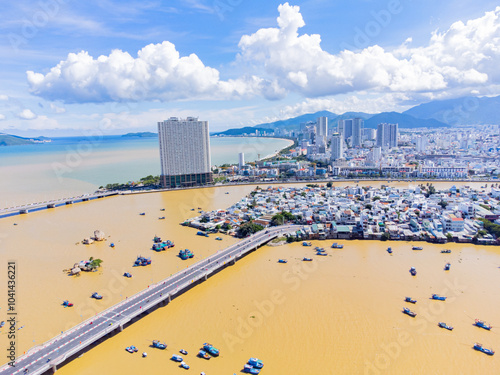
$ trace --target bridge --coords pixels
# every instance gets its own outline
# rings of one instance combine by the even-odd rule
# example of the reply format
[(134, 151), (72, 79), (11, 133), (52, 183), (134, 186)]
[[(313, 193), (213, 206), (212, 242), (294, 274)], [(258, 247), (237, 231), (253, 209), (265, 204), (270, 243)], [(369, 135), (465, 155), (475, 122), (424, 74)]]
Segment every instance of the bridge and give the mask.
[(36, 211), (68, 205), (75, 203), (88, 201), (105, 197), (113, 196), (121, 193), (114, 191), (107, 191), (105, 192), (98, 192), (91, 194), (86, 194), (74, 197), (63, 198), (41, 202), (33, 203), (17, 206), (0, 209), (0, 218), (20, 214), (28, 214), (29, 212)]
[(0, 375), (10, 375), (27, 373), (36, 375), (56, 371), (58, 365), (69, 361), (102, 338), (122, 331), (125, 325), (134, 323), (133, 319), (137, 318), (154, 308), (168, 304), (173, 296), (182, 294), (196, 283), (206, 281), (210, 275), (236, 262), (241, 257), (274, 239), (286, 233), (298, 230), (299, 226), (289, 225), (271, 228), (259, 232), (234, 244), (223, 250), (214, 254), (167, 278), (153, 285), (109, 308), (45, 343), (30, 349), (27, 353), (16, 359), (14, 367), (7, 364), (0, 368)]

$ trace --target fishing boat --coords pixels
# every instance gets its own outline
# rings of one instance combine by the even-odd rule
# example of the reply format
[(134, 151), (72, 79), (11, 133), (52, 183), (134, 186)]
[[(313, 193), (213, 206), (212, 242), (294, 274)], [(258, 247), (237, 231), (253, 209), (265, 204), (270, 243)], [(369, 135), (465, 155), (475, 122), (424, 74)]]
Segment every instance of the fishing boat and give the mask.
[(5, 325), (5, 321), (1, 321), (0, 324), (0, 328), (1, 328)]
[(165, 216), (160, 217), (157, 219), (161, 220), (164, 220), (165, 218)]
[(342, 249), (343, 249), (344, 245), (343, 244), (333, 243), (331, 247), (331, 248)]
[(412, 250), (423, 250), (423, 248), (418, 246), (414, 246), (413, 245)]
[(179, 257), (183, 260), (185, 260), (189, 258), (193, 258), (194, 256), (194, 254), (188, 249), (184, 249), (186, 250), (180, 250), (179, 253)]
[(248, 364), (245, 364), (243, 370), (244, 373), (254, 374), (258, 374), (260, 373), (260, 369), (255, 368), (252, 366)]
[(205, 351), (203, 350), (200, 350), (198, 354), (198, 357), (208, 360), (212, 357)]
[(62, 305), (65, 307), (73, 307), (73, 303), (70, 302), (66, 300), (64, 300)]
[(205, 232), (201, 231), (199, 231), (198, 230), (197, 235), (202, 236), (209, 237), (209, 234)]
[(204, 343), (203, 347), (205, 351), (206, 351), (211, 355), (216, 357), (219, 356), (219, 350), (217, 349), (212, 345), (208, 343)]
[(280, 259), (279, 258), (278, 263), (287, 263), (287, 260), (285, 259)]
[(449, 249), (445, 249), (440, 251), (442, 252), (440, 253), (451, 253), (451, 250)]
[(132, 276), (130, 273), (126, 272), (123, 274), (124, 277), (131, 278)]
[(163, 350), (167, 348), (167, 345), (164, 343), (162, 343), (158, 340), (153, 340), (152, 345), (155, 349), (156, 348)]
[(92, 298), (97, 299), (99, 300), (103, 298), (101, 294), (100, 296), (97, 292), (94, 292), (91, 297)]
[(410, 297), (405, 297), (405, 302), (407, 302), (415, 304), (417, 301), (418, 300), (415, 300)]
[(165, 208), (161, 208), (160, 211), (165, 211)]
[(143, 352), (142, 354), (142, 358), (143, 356), (144, 358), (147, 357), (147, 353), (145, 352)]
[(473, 347), (475, 350), (480, 351), (488, 355), (494, 355), (495, 352), (491, 349), (487, 349), (482, 346), (483, 345), (479, 343), (475, 343)]
[(144, 216), (145, 214), (145, 212), (140, 213), (141, 216)]
[(110, 245), (111, 248), (114, 248), (115, 246), (114, 242), (113, 244), (112, 242)]
[(409, 271), (412, 276), (416, 276), (417, 273), (415, 268), (413, 267), (411, 267)]
[(155, 235), (154, 240), (153, 238), (154, 243), (161, 243), (162, 241), (161, 237), (159, 237)]
[(313, 259), (312, 258), (308, 258), (304, 257), (303, 260), (304, 261), (312, 261)]
[(415, 317), (417, 314), (409, 309), (405, 307), (404, 309), (403, 307), (403, 313), (412, 317)]
[(253, 367), (259, 369), (260, 369), (264, 366), (263, 361), (256, 358), (250, 358), (247, 363)]
[(447, 324), (443, 322), (439, 322), (438, 325), (440, 327), (451, 331), (452, 329), (453, 331), (453, 327), (448, 325)]
[(302, 244), (302, 246), (308, 246), (306, 247), (312, 246), (311, 242), (305, 242), (305, 240)]
[(316, 255), (321, 256), (327, 256), (328, 254), (326, 252), (322, 251), (317, 251)]
[(388, 253), (391, 254), (393, 253), (392, 248), (390, 247), (388, 247), (387, 250)]
[(191, 367), (184, 362), (181, 362), (180, 367), (181, 367), (185, 369), (189, 369)]
[(474, 325), (481, 328), (488, 330), (491, 330), (492, 326), (488, 324), (484, 321), (477, 319), (475, 319), (475, 321)]
[(451, 264), (450, 263), (446, 263), (445, 267), (444, 268), (445, 271), (451, 270), (450, 269)]
[(445, 301), (447, 297), (443, 296), (439, 296), (438, 294), (432, 294), (431, 299), (436, 300), (438, 300)]
[(223, 240), (222, 239), (221, 237), (216, 237), (215, 239), (219, 241)]
[(128, 347), (125, 350), (130, 353), (133, 353), (138, 351), (138, 349), (134, 346), (133, 345)]
[(182, 362), (183, 360), (183, 359), (180, 355), (174, 354), (173, 354), (171, 358), (171, 360), (175, 361), (176, 362)]
[(189, 353), (185, 350), (183, 349), (182, 348), (179, 352), (184, 355), (187, 355)]
[(140, 256), (139, 255), (134, 263), (133, 267), (141, 266), (145, 266), (150, 265), (152, 261), (151, 260), (150, 258), (147, 258)]

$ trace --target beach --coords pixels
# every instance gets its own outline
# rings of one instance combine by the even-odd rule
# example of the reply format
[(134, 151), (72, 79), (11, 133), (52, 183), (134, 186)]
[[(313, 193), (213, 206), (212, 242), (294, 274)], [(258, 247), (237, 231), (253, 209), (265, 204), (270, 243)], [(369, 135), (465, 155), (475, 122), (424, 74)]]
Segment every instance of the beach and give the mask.
[[(303, 247), (298, 243), (275, 247), (265, 246), (159, 309), (84, 354), (58, 371), (62, 374), (130, 374), (146, 371), (154, 374), (184, 371), (168, 359), (182, 348), (190, 352), (185, 358), (193, 373), (222, 374), (239, 373), (249, 357), (259, 357), (265, 364), (262, 374), (400, 374), (475, 374), (494, 373), (498, 367), (496, 356), (490, 357), (471, 349), (476, 340), (493, 349), (500, 349), (500, 340), (494, 329), (489, 332), (473, 326), (474, 318), (483, 319), (496, 327), (500, 302), (497, 285), (500, 280), (500, 248), (455, 243), (443, 245), (421, 243), (423, 251), (412, 251), (410, 242), (342, 241), (344, 250), (329, 249), (332, 241), (313, 241), (313, 247)], [(121, 196), (2, 219), (0, 235), (2, 264), (10, 260), (17, 263), (19, 327), (25, 325), (18, 333), (18, 355), (129, 296), (238, 240), (224, 236), (222, 242), (196, 235), (196, 230), (178, 225), (200, 207), (205, 210), (228, 207), (254, 189), (249, 185)], [(90, 256), (104, 260), (99, 272), (70, 277), (61, 271)], [(203, 342), (210, 342), (221, 350), (221, 356), (208, 361), (194, 358)], [(150, 250), (155, 234), (175, 242), (175, 248), (159, 253)], [(417, 304), (408, 306), (418, 314), (415, 320), (401, 313), (405, 295), (417, 299)], [(106, 241), (89, 245), (80, 244), (98, 228), (106, 234)], [(152, 266), (131, 268), (137, 254), (152, 258)], [(195, 259), (183, 261), (176, 256), (179, 250), (187, 247), (195, 253)], [(153, 339), (167, 342), (167, 351), (149, 348)], [(326, 247), (329, 257), (314, 257), (314, 246)], [(451, 333), (436, 326), (441, 320), (455, 327)], [(447, 295), (446, 302), (429, 300), (432, 293)], [(132, 344), (139, 347), (139, 354), (129, 354), (124, 349)], [(97, 301), (90, 298), (93, 291), (103, 295), (103, 300)], [(1, 320), (5, 320), (5, 300), (0, 303)], [(71, 300), (73, 308), (61, 307), (62, 300)], [(415, 266), (419, 274), (412, 278), (407, 270)], [(134, 274), (132, 280), (121, 277), (125, 270)], [(0, 284), (0, 293), (6, 295), (6, 282)], [(7, 338), (3, 330), (0, 343), (5, 347)], [(438, 189), (454, 183), (433, 183)], [(451, 262), (451, 271), (442, 270), (446, 262)], [(443, 248), (451, 248), (452, 254), (440, 254)], [(288, 264), (277, 264), (279, 258), (288, 258)], [(387, 246), (393, 247), (393, 256), (386, 253)], [(312, 262), (301, 262), (305, 256), (314, 258)], [(141, 351), (147, 351), (148, 358), (140, 358)], [(390, 184), (407, 187), (408, 182)], [(388, 182), (365, 183), (374, 186)]]

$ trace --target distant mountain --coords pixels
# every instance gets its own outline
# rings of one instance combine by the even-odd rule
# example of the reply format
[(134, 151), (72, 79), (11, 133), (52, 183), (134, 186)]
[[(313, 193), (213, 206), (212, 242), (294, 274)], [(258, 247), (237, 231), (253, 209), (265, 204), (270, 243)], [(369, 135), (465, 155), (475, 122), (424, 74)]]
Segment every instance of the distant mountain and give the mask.
[(221, 132), (214, 133), (210, 134), (215, 136), (218, 135), (233, 136), (237, 136), (245, 134), (250, 134), (255, 133), (256, 129), (260, 132), (266, 131), (267, 132), (273, 132), (273, 129), (260, 127), (244, 127), (242, 128), (228, 129), (228, 130)]
[(454, 99), (439, 101), (434, 101), (416, 106), (402, 113), (423, 119), (434, 119), (452, 125), (496, 124), (500, 124), (500, 96), (495, 97), (465, 97)]
[(334, 119), (338, 117), (338, 115), (328, 111), (321, 111), (314, 113), (310, 114), (306, 114), (296, 117), (285, 120), (281, 120), (269, 123), (260, 124), (254, 127), (275, 129), (278, 128), (290, 130), (299, 129), (301, 123), (312, 121), (316, 121), (318, 117), (323, 117), (325, 116), (329, 118), (329, 124)]
[(154, 138), (158, 137), (158, 135), (157, 133), (149, 132), (137, 132), (135, 133), (129, 133), (122, 135), (122, 137), (126, 137), (133, 138), (131, 137), (140, 138)]
[(365, 119), (364, 126), (366, 128), (372, 128), (376, 129), (379, 123), (395, 123), (399, 124), (399, 128), (419, 128), (423, 127), (430, 128), (449, 127), (449, 125), (434, 119), (419, 119), (414, 117), (407, 114), (403, 114), (396, 112), (385, 112), (373, 116), (366, 120)]
[(0, 146), (1, 146), (24, 145), (29, 144), (39, 143), (43, 141), (47, 141), (49, 139), (45, 137), (31, 138), (23, 138), (23, 137), (6, 134), (0, 133)]

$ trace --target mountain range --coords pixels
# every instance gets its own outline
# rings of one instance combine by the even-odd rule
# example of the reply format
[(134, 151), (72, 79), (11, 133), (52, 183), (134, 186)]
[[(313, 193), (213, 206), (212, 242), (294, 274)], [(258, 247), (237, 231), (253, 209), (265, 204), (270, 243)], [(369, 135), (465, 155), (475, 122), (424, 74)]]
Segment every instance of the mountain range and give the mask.
[(312, 121), (324, 116), (328, 117), (330, 127), (336, 127), (338, 120), (358, 117), (363, 119), (365, 128), (376, 128), (379, 123), (398, 123), (400, 129), (429, 128), (439, 128), (460, 125), (469, 125), (500, 124), (500, 96), (496, 97), (468, 97), (439, 101), (434, 101), (418, 105), (402, 113), (394, 112), (385, 112), (377, 114), (371, 114), (360, 112), (348, 112), (340, 115), (327, 111), (321, 111), (292, 118), (257, 125), (253, 127), (230, 129), (223, 132), (215, 133), (213, 135), (237, 135), (253, 133), (257, 130), (273, 130), (277, 129), (298, 130), (301, 123)]

